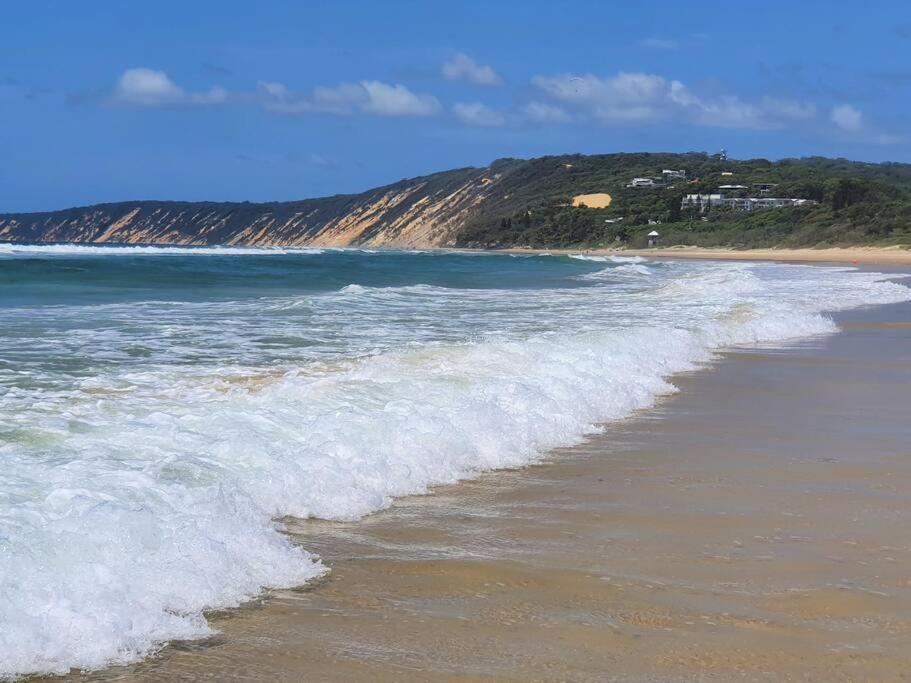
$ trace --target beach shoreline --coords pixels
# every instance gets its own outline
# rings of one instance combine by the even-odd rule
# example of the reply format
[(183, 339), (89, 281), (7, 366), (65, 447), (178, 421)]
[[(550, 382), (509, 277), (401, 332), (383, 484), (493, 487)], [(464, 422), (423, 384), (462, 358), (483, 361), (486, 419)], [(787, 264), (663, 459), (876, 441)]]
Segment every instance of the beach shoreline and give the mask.
[[(814, 264), (829, 263), (841, 263), (859, 265), (911, 266), (911, 245), (885, 247), (775, 248), (753, 249), (712, 248), (681, 246), (658, 247), (643, 249), (611, 248), (536, 248), (526, 247), (480, 248), (431, 246), (373, 247), (378, 251), (389, 251), (451, 253), (475, 253), (541, 255), (575, 255), (579, 254), (628, 257), (633, 256), (673, 260), (704, 260), (771, 261)], [(322, 250), (326, 245), (314, 244), (292, 245), (283, 243), (248, 245), (189, 245), (181, 243), (146, 244), (75, 243), (71, 244), (0, 242), (0, 246), (24, 249), (31, 247), (87, 249), (97, 248), (120, 249), (204, 250), (208, 249), (243, 250), (260, 250), (267, 254), (272, 249)], [(339, 249), (367, 249), (370, 245), (350, 245)]]
[(754, 261), (771, 261), (809, 263), (839, 263), (873, 265), (890, 265), (911, 266), (911, 249), (903, 246), (882, 247), (814, 248), (725, 249), (669, 246), (644, 249), (549, 249), (511, 248), (488, 251), (504, 253), (525, 254), (581, 254), (616, 256), (636, 256), (661, 259), (688, 259)]
[(80, 681), (198, 680), (205, 677), (262, 680), (698, 680), (740, 678), (751, 680), (900, 680), (911, 664), (902, 644), (911, 632), (911, 547), (899, 540), (911, 516), (911, 505), (902, 494), (911, 483), (903, 409), (911, 396), (911, 303), (851, 310), (837, 316), (842, 332), (780, 348), (731, 350), (709, 369), (674, 377), (680, 392), (575, 447), (555, 450), (542, 465), (496, 472), (394, 503), (393, 507), (351, 524), (285, 519), (291, 538), (320, 555), (332, 571), (326, 578), (295, 590), (274, 591), (239, 609), (209, 615), (217, 637), (174, 644), (144, 662), (71, 677)]

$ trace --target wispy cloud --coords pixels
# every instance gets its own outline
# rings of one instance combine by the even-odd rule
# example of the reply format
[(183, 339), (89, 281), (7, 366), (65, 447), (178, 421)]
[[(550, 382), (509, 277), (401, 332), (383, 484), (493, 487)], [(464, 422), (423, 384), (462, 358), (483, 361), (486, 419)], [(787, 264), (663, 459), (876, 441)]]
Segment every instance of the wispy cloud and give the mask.
[(436, 114), (441, 110), (441, 106), (437, 99), (431, 95), (415, 94), (402, 84), (391, 85), (376, 81), (362, 81), (361, 85), (367, 93), (368, 98), (363, 107), (365, 111), (386, 116), (428, 116)]
[(861, 112), (850, 104), (843, 104), (833, 107), (830, 116), (833, 123), (839, 128), (844, 131), (855, 133), (863, 130), (864, 126), (863, 116)]
[(402, 84), (389, 84), (378, 81), (365, 80), (358, 83), (345, 83), (332, 87), (318, 86), (306, 95), (295, 94), (284, 84), (276, 82), (259, 82), (258, 91), (263, 105), (270, 111), (293, 114), (318, 113), (341, 115), (349, 115), (359, 112), (383, 116), (434, 116), (443, 109), (438, 100), (431, 95), (415, 93)]
[(817, 113), (816, 105), (810, 102), (767, 96), (761, 98), (761, 106), (764, 111), (775, 116), (780, 119), (796, 121), (806, 120), (807, 121), (814, 119)]
[(811, 120), (817, 114), (812, 104), (799, 101), (767, 97), (754, 101), (746, 101), (735, 95), (701, 96), (680, 81), (667, 79), (660, 75), (640, 72), (622, 72), (613, 76), (604, 78), (589, 74), (580, 75), (568, 74), (534, 77), (533, 84), (552, 98), (603, 124), (642, 123), (664, 120), (675, 120), (708, 126), (756, 129), (780, 128), (790, 122)]
[(389, 84), (373, 80), (364, 80), (357, 83), (344, 83), (331, 87), (317, 86), (308, 94), (295, 93), (283, 83), (272, 81), (261, 81), (254, 92), (237, 92), (229, 94), (224, 88), (216, 86), (204, 91), (188, 91), (178, 85), (163, 71), (145, 68), (134, 68), (124, 72), (118, 80), (112, 92), (106, 99), (109, 103), (139, 107), (159, 107), (179, 105), (216, 105), (230, 102), (245, 103), (257, 102), (270, 111), (292, 114), (317, 113), (344, 115), (359, 113), (393, 117), (406, 116), (431, 116), (442, 112), (442, 106), (434, 96), (415, 93), (402, 84)]
[(908, 140), (905, 136), (883, 131), (870, 124), (862, 112), (851, 104), (842, 104), (832, 107), (829, 118), (835, 126), (846, 138), (859, 142), (864, 142), (883, 145), (902, 144)]
[(453, 112), (457, 119), (469, 125), (485, 127), (495, 127), (504, 125), (507, 122), (505, 116), (500, 112), (479, 102), (465, 103), (460, 102), (453, 105)]
[(124, 72), (118, 80), (108, 101), (118, 104), (141, 107), (157, 107), (173, 105), (188, 105), (221, 104), (228, 100), (228, 92), (223, 88), (216, 86), (204, 91), (190, 92), (179, 86), (163, 71), (147, 68), (132, 68)]
[(532, 101), (522, 106), (522, 112), (527, 120), (538, 123), (566, 123), (571, 120), (571, 116), (561, 107), (537, 101)]
[[(890, 133), (874, 123), (849, 99), (817, 96), (829, 102), (820, 107), (808, 100), (769, 95), (749, 97), (724, 92), (716, 83), (695, 87), (659, 74), (642, 71), (620, 72), (607, 76), (568, 73), (534, 76), (531, 83), (538, 93), (506, 108), (478, 100), (443, 103), (434, 95), (415, 91), (403, 84), (368, 79), (296, 91), (279, 81), (260, 81), (254, 90), (227, 90), (218, 86), (194, 90), (181, 86), (163, 70), (141, 67), (125, 70), (111, 89), (86, 97), (92, 101), (119, 106), (145, 108), (232, 104), (263, 107), (266, 111), (294, 115), (368, 116), (430, 118), (450, 112), (449, 120), (476, 127), (497, 127), (528, 124), (550, 125), (565, 124), (619, 126), (643, 126), (656, 123), (756, 130), (808, 129), (815, 124), (818, 129), (845, 140), (877, 144), (906, 143), (906, 137)], [(461, 52), (443, 68), (447, 77), (488, 86), (503, 82), (490, 67), (480, 65)]]
[(443, 64), (441, 70), (445, 79), (455, 81), (463, 81), (482, 86), (497, 86), (502, 84), (503, 80), (490, 66), (479, 64), (467, 54), (459, 52), (451, 60)]

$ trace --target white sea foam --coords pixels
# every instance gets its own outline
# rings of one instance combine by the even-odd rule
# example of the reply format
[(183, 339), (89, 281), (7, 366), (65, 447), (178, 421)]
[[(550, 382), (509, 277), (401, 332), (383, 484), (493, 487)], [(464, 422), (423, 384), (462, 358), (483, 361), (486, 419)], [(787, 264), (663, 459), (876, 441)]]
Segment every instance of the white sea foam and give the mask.
[(648, 260), (639, 256), (598, 255), (590, 254), (570, 254), (569, 258), (586, 261), (599, 262), (626, 263), (641, 263)]
[[(339, 292), (271, 301), (172, 304), (168, 307), (73, 308), (72, 319), (89, 327), (70, 329), (54, 344), (90, 345), (100, 367), (62, 379), (37, 375), (0, 396), (0, 676), (96, 667), (139, 658), (169, 639), (202, 637), (211, 632), (201, 610), (235, 605), (267, 587), (301, 584), (324, 570), (315, 559), (289, 542), (272, 519), (287, 515), (350, 521), (389, 505), (396, 496), (417, 493), (488, 470), (528, 464), (555, 447), (577, 443), (604, 422), (620, 419), (675, 390), (669, 378), (711, 360), (714, 350), (737, 344), (772, 343), (836, 330), (824, 311), (911, 299), (909, 289), (876, 274), (796, 266), (733, 264), (690, 264), (654, 270), (621, 284), (592, 282), (565, 290), (457, 290), (419, 285), (391, 288), (350, 285)], [(246, 320), (257, 333), (280, 337), (310, 331), (301, 357), (276, 352), (274, 365), (256, 364), (263, 347), (250, 344)], [(29, 369), (44, 350), (38, 337), (23, 345), (17, 362)], [(65, 311), (24, 311), (30, 329)], [(122, 350), (142, 342), (148, 358), (132, 366)], [(198, 347), (207, 349), (214, 362), (191, 365)], [(647, 266), (629, 261), (608, 270)], [(108, 328), (90, 317), (104, 314)]]
[(144, 245), (122, 245), (56, 244), (42, 244), (0, 243), (0, 256), (33, 255), (96, 255), (100, 256), (119, 255), (201, 255), (270, 255), (295, 254), (323, 254), (323, 249), (313, 248), (271, 247), (189, 246), (185, 247)]
[(639, 263), (623, 263), (619, 265), (613, 266), (589, 273), (583, 274), (575, 277), (581, 280), (607, 280), (628, 277), (649, 276), (654, 274), (652, 270), (646, 265)]

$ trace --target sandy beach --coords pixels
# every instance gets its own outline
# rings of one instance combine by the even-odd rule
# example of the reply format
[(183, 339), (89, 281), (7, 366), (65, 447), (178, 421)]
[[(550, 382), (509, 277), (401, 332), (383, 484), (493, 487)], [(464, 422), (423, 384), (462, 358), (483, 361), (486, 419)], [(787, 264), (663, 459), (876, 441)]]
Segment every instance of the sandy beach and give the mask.
[(799, 248), (795, 249), (781, 248), (757, 249), (731, 249), (672, 246), (643, 249), (588, 249), (506, 249), (502, 251), (514, 253), (557, 253), (576, 254), (581, 252), (601, 255), (640, 256), (652, 258), (736, 260), (743, 261), (771, 261), (817, 263), (843, 263), (873, 265), (911, 265), (911, 249), (905, 246), (877, 247), (819, 248)]
[(348, 681), (457, 680), (626, 681), (759, 680), (898, 681), (911, 672), (911, 564), (907, 532), (911, 514), (907, 413), (911, 394), (911, 305), (901, 304), (840, 314), (842, 332), (782, 349), (736, 350), (724, 355), (713, 369), (676, 378), (680, 392), (578, 447), (558, 450), (543, 464), (438, 489), (433, 496), (402, 499), (393, 508), (352, 524), (287, 519), (290, 535), (321, 555), (332, 571), (325, 579), (297, 590), (277, 591), (241, 609), (211, 615), (219, 634), (205, 641), (174, 643), (144, 663), (71, 678), (84, 681), (217, 680)]
[(684, 247), (668, 247), (642, 250), (633, 250), (622, 252), (629, 255), (638, 255), (661, 258), (688, 258), (707, 259), (803, 262), (815, 263), (826, 262), (837, 262), (872, 265), (911, 265), (911, 249), (904, 247), (856, 247), (844, 248), (762, 249), (735, 250), (731, 249), (708, 249)]

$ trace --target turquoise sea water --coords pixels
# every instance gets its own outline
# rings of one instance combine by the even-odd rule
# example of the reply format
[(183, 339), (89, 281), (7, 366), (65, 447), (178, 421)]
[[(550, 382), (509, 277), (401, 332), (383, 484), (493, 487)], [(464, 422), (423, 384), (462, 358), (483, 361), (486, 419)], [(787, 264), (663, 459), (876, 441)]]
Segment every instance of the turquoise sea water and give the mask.
[(40, 246), (0, 245), (0, 675), (97, 667), (139, 658), (167, 640), (207, 635), (203, 609), (236, 605), (268, 587), (301, 584), (327, 570), (306, 549), (292, 546), (274, 520), (286, 515), (352, 520), (388, 505), (396, 498), (487, 470), (530, 463), (554, 447), (571, 444), (673, 391), (672, 375), (708, 363), (716, 350), (730, 345), (769, 344), (836, 331), (827, 311), (911, 299), (911, 290), (884, 275), (851, 269), (745, 263), (669, 262), (605, 257), (348, 250)]

